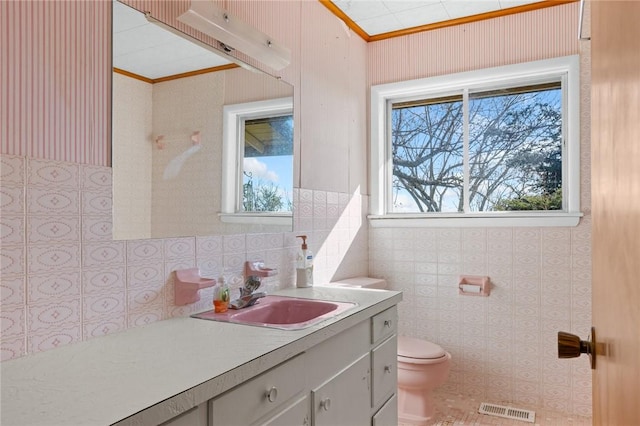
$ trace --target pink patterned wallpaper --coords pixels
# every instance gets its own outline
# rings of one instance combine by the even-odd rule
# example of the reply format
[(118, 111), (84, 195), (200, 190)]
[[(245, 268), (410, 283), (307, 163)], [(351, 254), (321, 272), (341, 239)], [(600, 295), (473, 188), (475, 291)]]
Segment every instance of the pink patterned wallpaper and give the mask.
[(104, 119), (110, 114), (111, 102), (111, 36), (111, 1), (4, 1), (0, 2), (0, 63), (3, 89), (0, 95), (0, 153), (95, 165), (110, 165), (110, 121)]
[(578, 47), (577, 30), (579, 5), (578, 2), (472, 23), (370, 43), (368, 47), (368, 83), (372, 85), (419, 78), (531, 61), (541, 59), (576, 54)]

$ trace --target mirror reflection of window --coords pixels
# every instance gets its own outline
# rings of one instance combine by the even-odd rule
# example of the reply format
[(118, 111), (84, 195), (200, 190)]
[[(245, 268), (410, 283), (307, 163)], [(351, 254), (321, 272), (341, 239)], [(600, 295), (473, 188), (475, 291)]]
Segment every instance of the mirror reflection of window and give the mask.
[[(282, 211), (260, 212), (243, 212), (242, 207), (242, 169), (244, 148), (238, 133), (243, 132), (241, 119), (275, 118), (293, 115), (293, 86), (280, 79), (256, 69), (248, 70), (229, 62), (228, 54), (218, 55), (216, 46), (207, 49), (187, 35), (167, 30), (166, 26), (155, 21), (149, 22), (142, 12), (121, 2), (113, 1), (113, 126), (112, 130), (113, 176), (113, 234), (115, 239), (136, 239), (265, 232), (291, 232), (293, 225), (292, 203), (293, 159), (290, 148), (286, 172), (267, 162), (277, 158), (270, 148), (264, 158), (250, 158), (264, 163), (267, 170), (277, 170), (278, 192), (286, 195), (282, 202)], [(268, 110), (252, 109), (249, 115), (234, 116), (227, 122), (221, 114), (226, 105), (237, 105), (250, 99), (252, 105), (266, 103)], [(272, 99), (287, 99), (286, 106), (273, 109)], [(149, 12), (153, 15), (163, 8), (151, 1)], [(176, 17), (163, 15), (167, 25), (175, 27)], [(196, 131), (201, 133), (201, 141), (197, 142), (190, 138)], [(250, 169), (254, 181), (261, 177), (255, 168)], [(228, 132), (234, 147), (226, 147)], [(262, 136), (263, 142), (267, 148), (272, 140)], [(163, 136), (160, 143), (155, 143), (158, 136)], [(222, 157), (227, 149), (230, 157)]]
[(293, 97), (284, 97), (236, 104), (224, 105), (223, 110), (224, 132), (223, 138), (222, 201), (221, 220), (225, 222), (267, 225), (279, 224), (285, 221), (291, 222), (293, 214), (293, 138), (294, 134), (293, 113)]
[(292, 212), (293, 208), (292, 191), (293, 136), (293, 115), (288, 115), (243, 119), (244, 132), (242, 132), (244, 150), (242, 176), (242, 212)]

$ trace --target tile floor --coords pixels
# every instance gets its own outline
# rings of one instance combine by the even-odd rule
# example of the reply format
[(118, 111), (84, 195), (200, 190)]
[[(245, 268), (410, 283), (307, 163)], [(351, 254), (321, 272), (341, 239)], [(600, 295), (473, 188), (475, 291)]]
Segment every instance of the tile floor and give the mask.
[[(516, 408), (535, 411), (535, 423), (509, 419), (481, 414), (477, 413), (481, 402), (486, 402), (504, 406), (510, 405), (502, 401), (479, 400), (469, 397), (441, 392), (434, 393), (436, 400), (436, 415), (433, 421), (432, 426), (483, 426), (487, 425), (496, 426), (525, 426), (529, 425), (542, 426), (592, 426), (592, 421), (591, 417), (572, 416), (536, 407), (531, 407), (520, 404), (512, 405)], [(412, 425), (400, 423), (399, 426), (410, 426)]]

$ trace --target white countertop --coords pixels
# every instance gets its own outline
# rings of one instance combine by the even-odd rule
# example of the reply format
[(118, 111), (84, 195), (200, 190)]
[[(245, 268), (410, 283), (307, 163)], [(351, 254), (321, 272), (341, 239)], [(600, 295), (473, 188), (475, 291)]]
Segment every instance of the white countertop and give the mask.
[(302, 330), (283, 330), (195, 319), (186, 317), (166, 320), (13, 360), (0, 363), (1, 398), (0, 403), (0, 423), (4, 426), (44, 425), (48, 426), (109, 425), (130, 417), (125, 423), (144, 423), (144, 415), (136, 413), (167, 400), (180, 411), (200, 404), (250, 378), (396, 304), (401, 300), (401, 292), (325, 287), (287, 289), (273, 293), (278, 295), (338, 301), (356, 302), (358, 306), (330, 319)]

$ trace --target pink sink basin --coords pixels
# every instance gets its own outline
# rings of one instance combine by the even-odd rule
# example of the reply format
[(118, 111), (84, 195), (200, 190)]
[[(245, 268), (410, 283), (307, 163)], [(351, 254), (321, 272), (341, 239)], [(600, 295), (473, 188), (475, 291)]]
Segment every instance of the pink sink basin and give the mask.
[(224, 313), (217, 313), (210, 311), (192, 315), (192, 317), (196, 318), (227, 322), (291, 330), (303, 329), (339, 314), (355, 306), (355, 303), (318, 300), (276, 296), (267, 296), (260, 299), (258, 304), (251, 307), (239, 310), (230, 310)]

